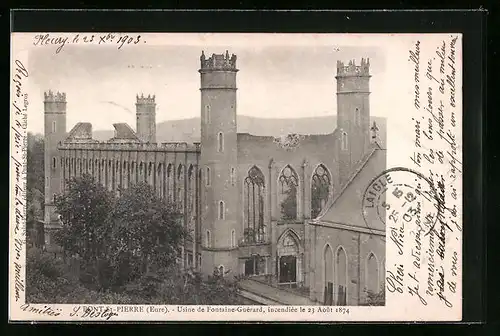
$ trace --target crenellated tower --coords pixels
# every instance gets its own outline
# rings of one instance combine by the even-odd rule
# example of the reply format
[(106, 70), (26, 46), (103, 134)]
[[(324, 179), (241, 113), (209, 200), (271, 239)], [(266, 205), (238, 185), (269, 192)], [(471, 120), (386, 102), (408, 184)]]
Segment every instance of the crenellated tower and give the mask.
[(241, 230), (237, 224), (238, 202), (238, 188), (235, 179), (237, 168), (237, 159), (236, 88), (236, 55), (230, 55), (227, 50), (225, 54), (214, 54), (207, 58), (203, 51), (200, 59), (201, 89), (201, 156), (202, 182), (202, 226), (201, 230), (202, 242), (202, 272), (206, 274), (212, 274), (215, 268), (230, 272), (233, 276), (238, 274), (237, 238)]
[(156, 107), (155, 96), (148, 95), (146, 98), (142, 93), (141, 96), (137, 95), (136, 98), (136, 116), (137, 118), (136, 131), (139, 138), (142, 142), (156, 143)]
[(340, 175), (341, 179), (345, 179), (356, 165), (367, 153), (370, 147), (371, 140), (370, 121), (370, 105), (369, 98), (370, 94), (369, 81), (371, 76), (369, 59), (361, 59), (361, 64), (357, 66), (354, 60), (349, 61), (347, 65), (340, 61), (337, 62), (337, 73), (336, 77), (337, 83), (337, 126), (339, 133), (339, 141)]
[(66, 138), (66, 93), (47, 91), (44, 95), (44, 161), (45, 183), (45, 209), (44, 218), (45, 244), (47, 248), (54, 246), (53, 235), (54, 230), (60, 229), (60, 223), (55, 210), (54, 200), (56, 195), (62, 192), (62, 176), (61, 157), (58, 148), (58, 144)]

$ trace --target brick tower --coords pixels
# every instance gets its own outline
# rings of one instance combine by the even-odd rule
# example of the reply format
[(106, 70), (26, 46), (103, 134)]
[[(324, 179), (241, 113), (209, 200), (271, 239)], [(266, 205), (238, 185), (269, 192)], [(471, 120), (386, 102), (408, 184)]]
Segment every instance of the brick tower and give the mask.
[(339, 137), (340, 179), (345, 180), (352, 171), (356, 165), (367, 153), (370, 147), (370, 106), (369, 97), (370, 93), (369, 84), (370, 77), (369, 68), (370, 66), (369, 59), (361, 59), (361, 65), (356, 65), (353, 60), (346, 65), (340, 61), (337, 62), (337, 112)]
[(148, 95), (146, 98), (142, 93), (141, 96), (137, 95), (136, 108), (136, 115), (137, 119), (136, 124), (136, 131), (139, 138), (142, 142), (156, 143), (156, 109), (155, 96)]
[(222, 270), (229, 275), (238, 275), (237, 238), (240, 232), (237, 222), (238, 188), (235, 179), (237, 167), (236, 81), (236, 55), (229, 55), (227, 50), (225, 54), (214, 54), (207, 58), (203, 52), (200, 58), (201, 89), (201, 158), (202, 180), (202, 207), (201, 236), (202, 258), (201, 269), (204, 274), (212, 274), (215, 268)]
[(49, 92), (44, 93), (44, 161), (45, 183), (45, 208), (44, 219), (45, 245), (48, 250), (56, 246), (53, 237), (54, 231), (60, 228), (60, 223), (57, 215), (55, 211), (54, 199), (56, 195), (62, 192), (62, 177), (61, 158), (58, 148), (58, 144), (66, 138), (66, 94), (58, 92), (57, 93)]

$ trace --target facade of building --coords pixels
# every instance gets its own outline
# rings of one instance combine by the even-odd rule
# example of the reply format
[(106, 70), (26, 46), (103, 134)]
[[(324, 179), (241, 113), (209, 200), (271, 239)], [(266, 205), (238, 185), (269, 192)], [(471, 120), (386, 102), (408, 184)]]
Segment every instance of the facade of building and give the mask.
[(237, 78), (236, 56), (227, 53), (200, 57), (201, 97), (201, 143), (156, 143), (155, 96), (136, 96), (137, 121), (136, 132), (126, 124), (114, 124), (115, 134), (109, 141), (101, 142), (92, 139), (92, 124), (79, 122), (70, 132), (66, 133), (66, 97), (64, 93), (45, 93), (45, 222), (46, 244), (51, 245), (51, 233), (60, 226), (53, 204), (53, 197), (64, 190), (68, 178), (88, 173), (109, 189), (117, 193), (135, 183), (142, 181), (149, 183), (161, 198), (175, 203), (183, 213), (184, 225), (193, 233), (182, 248), (183, 264), (211, 275), (215, 268), (229, 275), (265, 276), (276, 284), (309, 288), (311, 299), (328, 304), (358, 305), (366, 301), (365, 288), (376, 292), (382, 288), (385, 253), (385, 227), (367, 228), (361, 209), (362, 193), (372, 178), (386, 168), (384, 141), (377, 136), (379, 126), (371, 122), (369, 97), (370, 63), (362, 58), (360, 66), (351, 61), (347, 64), (337, 62), (337, 127), (332, 125), (332, 133), (313, 135), (292, 134), (282, 137), (254, 135), (237, 131)]

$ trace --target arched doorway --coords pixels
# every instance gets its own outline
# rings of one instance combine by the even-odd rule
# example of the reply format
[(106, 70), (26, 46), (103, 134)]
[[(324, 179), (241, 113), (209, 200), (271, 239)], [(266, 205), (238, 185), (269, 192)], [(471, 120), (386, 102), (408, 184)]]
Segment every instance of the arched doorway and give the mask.
[(277, 269), (278, 283), (281, 285), (290, 285), (292, 287), (301, 281), (301, 270), (302, 266), (300, 241), (297, 235), (291, 230), (290, 230), (283, 233), (278, 242), (278, 248), (277, 252), (278, 256), (277, 261)]

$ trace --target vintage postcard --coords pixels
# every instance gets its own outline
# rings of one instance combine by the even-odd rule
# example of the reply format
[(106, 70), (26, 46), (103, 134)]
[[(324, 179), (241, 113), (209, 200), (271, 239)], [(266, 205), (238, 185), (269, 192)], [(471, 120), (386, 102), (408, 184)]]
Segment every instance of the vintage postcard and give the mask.
[(462, 34), (310, 34), (58, 33), (12, 33), (11, 65), (9, 319), (15, 321), (458, 321), (462, 320)]

